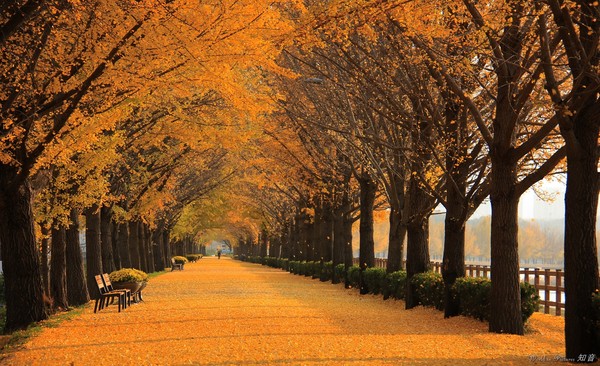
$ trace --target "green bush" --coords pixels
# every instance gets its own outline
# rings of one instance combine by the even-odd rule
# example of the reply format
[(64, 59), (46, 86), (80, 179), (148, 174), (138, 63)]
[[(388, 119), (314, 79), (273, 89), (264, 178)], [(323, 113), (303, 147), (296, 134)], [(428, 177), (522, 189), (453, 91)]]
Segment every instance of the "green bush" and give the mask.
[(363, 271), (363, 279), (369, 293), (378, 294), (382, 293), (382, 289), (385, 285), (384, 281), (386, 276), (386, 270), (382, 268), (376, 268), (368, 268)]
[(454, 297), (459, 301), (462, 314), (468, 316), (481, 320), (489, 320), (490, 316), (490, 304), (489, 297), (491, 289), (491, 282), (488, 278), (478, 277), (480, 278), (463, 277), (456, 280), (452, 289)]
[(296, 274), (302, 275), (306, 275), (307, 269), (307, 262), (305, 261), (300, 261), (298, 265), (298, 273)]
[(138, 282), (148, 282), (148, 275), (144, 272), (136, 269), (130, 268), (124, 268), (119, 270), (111, 272), (109, 275), (110, 281), (113, 283)]
[(202, 258), (202, 254), (186, 254), (185, 256), (188, 261), (190, 262), (194, 262)]
[(352, 287), (357, 287), (357, 289), (360, 285), (360, 267), (355, 265), (352, 265), (348, 270), (348, 279)]
[(309, 261), (308, 260), (305, 264), (306, 267), (304, 275), (308, 277), (314, 277), (314, 278), (318, 277), (318, 272), (320, 272), (320, 266), (319, 262)]
[(407, 273), (401, 270), (391, 273), (385, 275), (384, 281), (384, 285), (382, 291), (384, 297), (391, 297), (397, 299), (404, 299), (405, 292), (406, 288), (406, 283)]
[(524, 323), (534, 312), (538, 311), (540, 303), (540, 298), (535, 286), (524, 282), (520, 282), (521, 300), (521, 307), (522, 319)]
[(422, 273), (418, 273), (411, 278), (411, 283), (414, 287), (418, 302), (425, 306), (431, 306), (441, 310), (444, 308), (444, 282), (441, 274), (430, 271)]
[(289, 273), (298, 274), (300, 265), (300, 262), (298, 261), (292, 260), (290, 261), (289, 262), (289, 266), (288, 270), (291, 272)]
[(282, 269), (287, 271), (289, 268), (289, 259), (285, 258), (279, 258), (278, 263), (278, 267)]
[(319, 275), (320, 280), (324, 282), (327, 281), (331, 281), (333, 276), (333, 261), (323, 262), (321, 269), (320, 276)]
[(180, 264), (184, 264), (188, 263), (188, 259), (186, 257), (180, 256), (174, 256), (173, 258), (175, 262), (175, 263)]
[[(489, 321), (490, 317), (490, 304), (491, 280), (487, 278), (472, 278), (466, 277), (457, 279), (452, 288), (453, 296), (459, 300), (460, 304), (461, 314), (482, 320)], [(520, 282), (521, 296), (521, 310), (523, 323), (539, 308), (539, 296), (534, 286), (528, 283)]]
[(346, 274), (345, 269), (345, 265), (343, 264), (337, 264), (334, 270), (339, 280), (343, 282), (345, 279)]

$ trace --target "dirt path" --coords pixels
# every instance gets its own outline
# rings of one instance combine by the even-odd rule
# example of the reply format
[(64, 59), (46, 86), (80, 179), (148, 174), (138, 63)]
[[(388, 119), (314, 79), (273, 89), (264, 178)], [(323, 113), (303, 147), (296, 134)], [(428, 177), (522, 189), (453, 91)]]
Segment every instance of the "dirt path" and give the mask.
[[(383, 301), (380, 296), (359, 296), (357, 291), (253, 264), (244, 263), (228, 259), (204, 258), (198, 262), (186, 265), (185, 270), (172, 272), (152, 279), (145, 292), (145, 303), (133, 306), (119, 314), (115, 305), (96, 314), (89, 307), (81, 317), (62, 323), (58, 328), (48, 328), (2, 362), (8, 365), (243, 365), (268, 364), (295, 365), (442, 365), (551, 364), (557, 355), (564, 355), (563, 322), (561, 318), (536, 313), (531, 321), (531, 331), (524, 337), (487, 333), (487, 324), (468, 318), (443, 319), (443, 314), (435, 310), (421, 308), (405, 311), (401, 301)], [(531, 357), (537, 357), (538, 362), (532, 362)]]

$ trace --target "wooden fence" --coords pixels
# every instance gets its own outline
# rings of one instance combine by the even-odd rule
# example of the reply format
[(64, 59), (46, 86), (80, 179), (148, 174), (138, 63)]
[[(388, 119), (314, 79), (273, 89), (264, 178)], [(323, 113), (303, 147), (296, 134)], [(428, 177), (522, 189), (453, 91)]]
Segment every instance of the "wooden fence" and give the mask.
[[(564, 271), (557, 269), (520, 268), (519, 274), (522, 281), (533, 285), (536, 289), (540, 297), (540, 310), (547, 314), (551, 314), (559, 316), (563, 314), (563, 309), (565, 308)], [(491, 278), (491, 266), (470, 264), (465, 266), (466, 276), (471, 277), (482, 277)], [(387, 268), (387, 259), (383, 258), (375, 258), (375, 267), (382, 268)], [(441, 274), (442, 262), (432, 262), (432, 270)], [(358, 266), (358, 258), (354, 258), (354, 264)]]

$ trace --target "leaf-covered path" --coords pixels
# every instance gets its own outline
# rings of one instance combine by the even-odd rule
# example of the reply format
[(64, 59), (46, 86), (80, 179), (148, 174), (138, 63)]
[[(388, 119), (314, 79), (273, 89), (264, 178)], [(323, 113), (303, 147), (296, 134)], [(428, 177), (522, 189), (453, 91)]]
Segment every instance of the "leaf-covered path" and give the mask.
[(443, 313), (431, 309), (417, 308), (406, 312), (401, 301), (383, 301), (380, 296), (360, 296), (357, 291), (290, 274), (279, 270), (228, 259), (204, 258), (198, 262), (186, 265), (185, 270), (172, 272), (152, 279), (144, 294), (145, 302), (118, 313), (115, 305), (95, 314), (89, 306), (82, 315), (55, 328), (48, 328), (2, 362), (8, 365), (242, 365), (269, 364), (294, 365), (365, 365), (435, 365), (534, 364), (531, 357), (545, 358), (544, 365), (564, 353), (563, 318), (535, 313), (530, 322), (530, 330), (525, 337), (487, 333), (487, 324), (464, 317), (443, 319)]

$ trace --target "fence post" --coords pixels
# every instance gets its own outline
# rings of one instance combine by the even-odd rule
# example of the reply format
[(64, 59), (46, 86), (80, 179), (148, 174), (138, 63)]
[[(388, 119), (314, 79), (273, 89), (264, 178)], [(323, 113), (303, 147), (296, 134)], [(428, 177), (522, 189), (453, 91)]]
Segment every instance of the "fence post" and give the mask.
[(550, 312), (550, 304), (549, 306), (550, 298), (550, 293), (549, 286), (548, 282), (550, 282), (550, 273), (549, 269), (545, 269), (544, 272), (544, 281), (545, 301), (546, 299), (545, 308), (545, 314), (549, 314)]
[(562, 281), (563, 273), (561, 269), (557, 269), (556, 272), (556, 310), (555, 314), (559, 316), (562, 314)]

